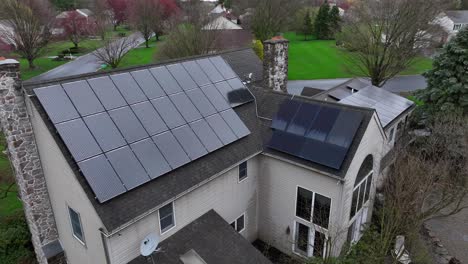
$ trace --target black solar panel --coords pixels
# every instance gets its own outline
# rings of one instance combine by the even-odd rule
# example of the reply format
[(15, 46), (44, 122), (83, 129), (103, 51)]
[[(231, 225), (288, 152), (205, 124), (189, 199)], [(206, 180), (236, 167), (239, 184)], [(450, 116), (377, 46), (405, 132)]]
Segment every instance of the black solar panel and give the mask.
[[(99, 202), (104, 202), (188, 163), (250, 134), (249, 130), (232, 108), (246, 102), (243, 96), (252, 96), (232, 70), (220, 56), (150, 69), (117, 74), (35, 89), (38, 98), (74, 159), (77, 163)], [(229, 104), (226, 100), (234, 100)]]
[(229, 95), (228, 101), (230, 102), (233, 107), (239, 105), (244, 104), (248, 102), (250, 102), (254, 100), (253, 96), (250, 92), (245, 86), (239, 78), (235, 78), (227, 81), (231, 87), (232, 91)]
[(266, 144), (271, 148), (310, 161), (336, 169), (340, 168), (363, 118), (362, 114), (358, 112), (338, 108), (322, 104), (318, 104), (287, 100), (281, 106), (272, 123), (273, 133), (271, 140)]

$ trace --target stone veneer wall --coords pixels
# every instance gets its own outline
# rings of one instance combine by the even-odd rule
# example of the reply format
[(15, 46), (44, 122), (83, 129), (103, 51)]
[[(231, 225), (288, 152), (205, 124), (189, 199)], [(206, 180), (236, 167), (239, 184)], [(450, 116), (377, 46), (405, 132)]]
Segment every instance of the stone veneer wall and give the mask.
[(265, 86), (275, 91), (287, 93), (288, 69), (288, 55), (289, 41), (281, 37), (276, 37), (272, 39), (264, 42), (264, 58), (263, 62), (264, 68), (264, 78)]
[[(13, 60), (4, 60), (0, 62), (0, 122), (7, 141), (8, 152), (15, 176), (30, 231), (32, 235), (32, 240), (39, 263), (67, 263), (65, 262), (48, 262), (48, 258), (44, 253), (43, 247), (58, 240), (58, 234), (45, 180), (42, 169), (41, 163), (37, 149), (32, 126), (27, 111), (19, 70), (19, 63)], [(63, 250), (57, 254), (63, 254)]]

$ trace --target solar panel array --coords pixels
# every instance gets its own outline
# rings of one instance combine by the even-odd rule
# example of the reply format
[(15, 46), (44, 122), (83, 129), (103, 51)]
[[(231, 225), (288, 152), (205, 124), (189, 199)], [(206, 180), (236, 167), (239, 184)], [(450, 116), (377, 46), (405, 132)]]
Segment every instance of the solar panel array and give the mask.
[(371, 108), (375, 109), (379, 117), (383, 127), (385, 127), (398, 117), (400, 115), (413, 105), (413, 102), (405, 98), (379, 88), (371, 86), (369, 86), (340, 101), (340, 103), (351, 105)]
[(271, 148), (313, 162), (336, 169), (340, 169), (352, 143), (355, 135), (362, 121), (363, 117), (361, 113), (320, 104), (315, 104), (291, 100), (287, 100), (281, 105), (277, 114), (272, 123), (273, 134), (271, 139), (267, 145)]
[(66, 83), (40, 88), (34, 90), (39, 100), (99, 201), (104, 202), (203, 156), (250, 134), (249, 130), (232, 108), (252, 100), (252, 96), (227, 63), (219, 56), (187, 62)]

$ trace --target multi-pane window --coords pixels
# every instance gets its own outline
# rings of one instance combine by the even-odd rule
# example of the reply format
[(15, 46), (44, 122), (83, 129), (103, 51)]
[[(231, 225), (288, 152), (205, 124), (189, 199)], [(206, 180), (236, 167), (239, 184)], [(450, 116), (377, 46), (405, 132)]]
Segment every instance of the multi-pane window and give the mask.
[(301, 218), (307, 221), (310, 221), (311, 216), (311, 212), (312, 198), (313, 194), (312, 192), (307, 190), (300, 187), (299, 186), (297, 191), (296, 212), (296, 216)]
[(307, 255), (308, 251), (309, 239), (309, 227), (300, 223), (297, 223), (296, 247), (296, 250), (300, 252), (305, 255)]
[(329, 220), (330, 214), (331, 199), (327, 197), (323, 196), (319, 194), (315, 194), (314, 208), (313, 211), (313, 223), (321, 227), (328, 229)]
[(74, 237), (84, 244), (84, 235), (81, 222), (80, 215), (75, 211), (69, 207), (69, 213), (72, 229)]
[(159, 216), (161, 233), (163, 233), (175, 226), (174, 212), (173, 203), (171, 203), (166, 205), (159, 209)]
[(240, 232), (244, 230), (245, 226), (245, 214), (243, 214), (234, 221), (230, 224), (237, 232)]
[(239, 165), (239, 175), (238, 180), (239, 182), (247, 178), (247, 161), (244, 162)]
[(395, 128), (392, 128), (389, 133), (388, 138), (388, 142), (392, 142), (392, 141), (394, 137)]
[(454, 29), (452, 30), (460, 30), (462, 27), (462, 25), (460, 24), (454, 24)]
[[(329, 221), (330, 213), (331, 199), (322, 195), (315, 193), (303, 188), (298, 187), (297, 191), (296, 212), (296, 216), (306, 221), (310, 222), (312, 216), (312, 222), (317, 225), (323, 228), (327, 229)], [(313, 213), (311, 212), (313, 208)]]
[(350, 219), (354, 217), (362, 208), (367, 201), (368, 201), (370, 197), (370, 193), (372, 185), (373, 163), (373, 159), (372, 155), (368, 155), (363, 162), (356, 178), (355, 185), (353, 191), (352, 202), (351, 206)]

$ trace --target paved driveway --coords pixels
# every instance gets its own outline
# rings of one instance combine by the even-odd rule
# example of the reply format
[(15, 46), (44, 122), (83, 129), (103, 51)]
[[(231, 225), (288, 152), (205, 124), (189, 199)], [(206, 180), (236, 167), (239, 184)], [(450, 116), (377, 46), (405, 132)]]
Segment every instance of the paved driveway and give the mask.
[[(79, 57), (73, 61), (62, 65), (47, 72), (32, 78), (25, 82), (27, 83), (48, 80), (65, 77), (87, 73), (95, 72), (99, 70), (102, 64), (92, 53), (90, 53)], [(135, 47), (136, 47), (143, 43), (144, 39), (142, 38), (140, 33), (134, 33), (127, 37), (131, 38), (135, 38), (136, 42)]]
[[(383, 87), (386, 90), (393, 92), (406, 92), (413, 91), (421, 89), (424, 89), (428, 86), (424, 77), (420, 75), (411, 75), (409, 76), (399, 76), (395, 77), (387, 82)], [(302, 80), (288, 81), (287, 89), (290, 94), (300, 95), (304, 87), (309, 87), (326, 90), (346, 81), (350, 78), (340, 78), (338, 79), (333, 79), (311, 80)], [(370, 83), (368, 80), (362, 79), (362, 80), (366, 81)]]

